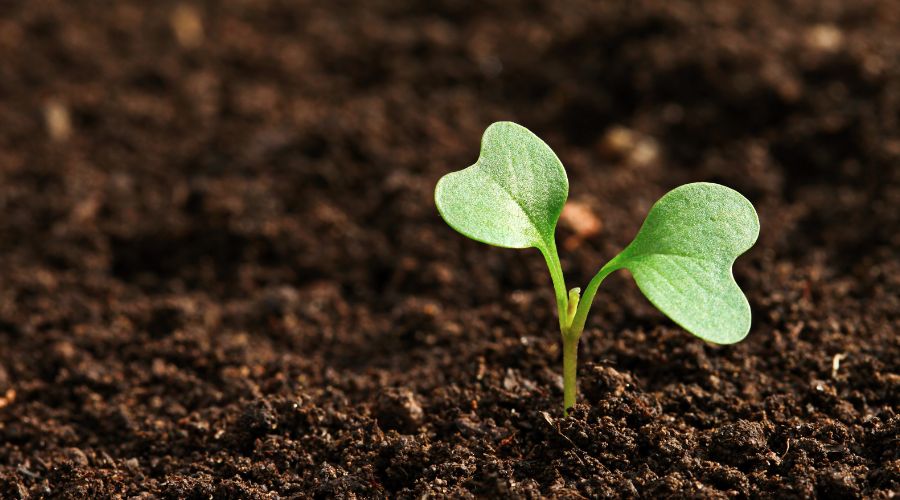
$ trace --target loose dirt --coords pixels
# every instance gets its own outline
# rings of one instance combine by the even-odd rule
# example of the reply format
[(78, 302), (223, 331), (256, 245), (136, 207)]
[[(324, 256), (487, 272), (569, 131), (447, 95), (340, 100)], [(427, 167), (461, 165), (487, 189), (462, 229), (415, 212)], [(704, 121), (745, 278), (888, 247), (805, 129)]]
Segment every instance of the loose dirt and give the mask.
[[(893, 0), (511, 2), (312, 1), (82, 2), (17, 0), (0, 4), (0, 498), (195, 498), (648, 497), (891, 498), (900, 488), (900, 11)], [(564, 219), (557, 235), (570, 286), (580, 286), (633, 237), (652, 202), (680, 183), (704, 180), (728, 184), (752, 199), (761, 217), (761, 240), (734, 268), (755, 315), (748, 340), (726, 348), (708, 345), (679, 329), (652, 307), (625, 274), (612, 276), (601, 289), (581, 345), (580, 403), (570, 417), (561, 416), (561, 358), (550, 281), (538, 252), (495, 249), (463, 238), (441, 221), (431, 201), (435, 180), (474, 161), (483, 128), (501, 118), (521, 122), (549, 142), (567, 166), (578, 220)]]

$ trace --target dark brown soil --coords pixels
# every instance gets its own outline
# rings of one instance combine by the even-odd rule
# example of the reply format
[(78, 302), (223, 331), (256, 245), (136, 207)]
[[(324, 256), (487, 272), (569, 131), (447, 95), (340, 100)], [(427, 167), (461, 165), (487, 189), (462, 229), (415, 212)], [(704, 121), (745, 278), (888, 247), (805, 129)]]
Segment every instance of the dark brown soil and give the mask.
[[(900, 493), (900, 8), (896, 0), (461, 2), (239, 0), (197, 2), (0, 1), (0, 497), (138, 498), (417, 497), (755, 497), (890, 498)], [(707, 179), (733, 186), (754, 201), (762, 220), (761, 240), (734, 270), (754, 309), (754, 327), (744, 343), (717, 348), (686, 334), (654, 309), (624, 273), (605, 282), (581, 344), (580, 402), (570, 418), (561, 416), (560, 352), (549, 277), (537, 252), (496, 249), (465, 239), (440, 221), (431, 191), (439, 176), (473, 162), (482, 130), (497, 119), (514, 119), (548, 140), (568, 168), (574, 205), (600, 219), (600, 233), (585, 237), (566, 219), (558, 233), (570, 286), (581, 284), (634, 235), (652, 201), (680, 183)]]

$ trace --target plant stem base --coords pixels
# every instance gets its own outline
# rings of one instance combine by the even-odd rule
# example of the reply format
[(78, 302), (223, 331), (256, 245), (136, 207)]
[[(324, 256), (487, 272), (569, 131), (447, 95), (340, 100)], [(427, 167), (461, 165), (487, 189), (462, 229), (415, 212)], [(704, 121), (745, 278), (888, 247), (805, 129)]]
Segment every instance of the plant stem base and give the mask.
[(563, 336), (563, 370), (564, 392), (564, 410), (567, 415), (568, 410), (574, 406), (576, 399), (577, 386), (576, 382), (577, 372), (577, 356), (579, 336), (564, 335)]

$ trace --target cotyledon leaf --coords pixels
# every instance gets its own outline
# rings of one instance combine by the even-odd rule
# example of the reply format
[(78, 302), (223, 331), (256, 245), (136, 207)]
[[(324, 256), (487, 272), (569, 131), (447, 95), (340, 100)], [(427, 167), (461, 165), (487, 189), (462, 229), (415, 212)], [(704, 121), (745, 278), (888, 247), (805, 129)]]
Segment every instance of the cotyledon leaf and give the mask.
[(480, 155), (476, 163), (465, 169), (447, 174), (439, 180), (435, 192), (436, 207), (449, 226), (468, 237), (492, 245), (511, 248), (523, 248), (536, 247), (546, 254), (552, 246), (556, 224), (568, 194), (568, 181), (562, 164), (550, 147), (528, 129), (511, 122), (497, 122), (487, 128), (482, 138)]
[(728, 344), (740, 341), (749, 331), (751, 319), (749, 303), (732, 276), (732, 266), (737, 257), (749, 249), (756, 241), (759, 231), (758, 217), (751, 203), (734, 189), (711, 183), (693, 183), (681, 186), (664, 195), (651, 209), (638, 234), (629, 246), (606, 266), (610, 269), (625, 268), (630, 271), (642, 292), (659, 309), (682, 327), (699, 337), (715, 343)]

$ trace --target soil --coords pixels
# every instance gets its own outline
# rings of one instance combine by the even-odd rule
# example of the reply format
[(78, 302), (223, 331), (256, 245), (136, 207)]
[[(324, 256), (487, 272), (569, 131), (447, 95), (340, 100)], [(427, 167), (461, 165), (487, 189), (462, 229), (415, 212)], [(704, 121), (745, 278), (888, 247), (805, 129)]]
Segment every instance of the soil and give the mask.
[[(900, 9), (895, 0), (500, 2), (226, 0), (220, 2), (12, 0), (0, 7), (0, 498), (201, 498), (640, 497), (891, 498), (900, 493)], [(605, 281), (581, 343), (579, 404), (568, 418), (561, 415), (561, 356), (550, 280), (539, 253), (494, 248), (463, 238), (438, 218), (431, 196), (437, 178), (474, 161), (483, 128), (500, 118), (520, 121), (552, 145), (569, 171), (571, 213), (558, 230), (569, 286), (582, 285), (632, 238), (653, 201), (680, 183), (704, 180), (729, 184), (752, 200), (761, 216), (761, 240), (733, 269), (754, 310), (750, 337), (735, 346), (706, 345), (657, 313), (624, 272)]]

